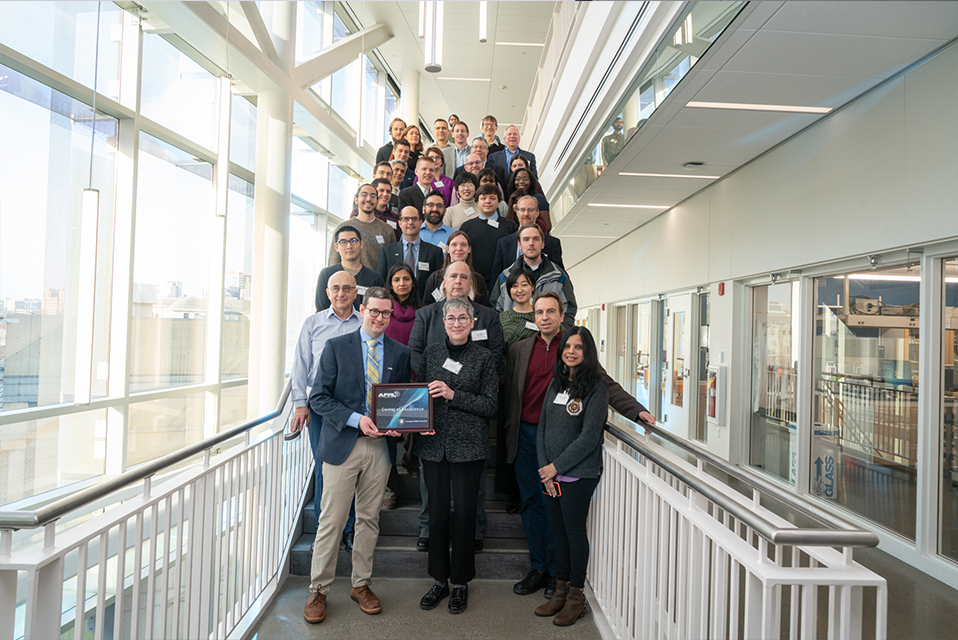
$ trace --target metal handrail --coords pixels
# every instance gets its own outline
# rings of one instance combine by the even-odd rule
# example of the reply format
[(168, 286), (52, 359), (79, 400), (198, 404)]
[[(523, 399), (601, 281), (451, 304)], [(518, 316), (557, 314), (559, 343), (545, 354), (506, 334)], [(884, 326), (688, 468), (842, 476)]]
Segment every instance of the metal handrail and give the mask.
[(124, 473), (112, 479), (95, 485), (32, 511), (0, 511), (0, 529), (30, 529), (45, 526), (70, 513), (133, 483), (150, 477), (178, 463), (211, 449), (217, 445), (229, 440), (273, 419), (281, 414), (291, 391), (291, 384), (288, 380), (275, 410), (266, 414), (176, 451)]
[(727, 474), (749, 485), (754, 489), (775, 499), (797, 512), (801, 513), (827, 528), (821, 529), (793, 528), (782, 528), (770, 522), (759, 514), (714, 488), (700, 478), (676, 466), (648, 446), (635, 430), (607, 422), (606, 431), (646, 457), (698, 493), (702, 495), (752, 529), (761, 537), (777, 545), (851, 547), (876, 547), (880, 541), (874, 532), (862, 529), (853, 523), (829, 512), (809, 501), (785, 491), (768, 481), (748, 474), (712, 453), (656, 426), (640, 423), (642, 427)]

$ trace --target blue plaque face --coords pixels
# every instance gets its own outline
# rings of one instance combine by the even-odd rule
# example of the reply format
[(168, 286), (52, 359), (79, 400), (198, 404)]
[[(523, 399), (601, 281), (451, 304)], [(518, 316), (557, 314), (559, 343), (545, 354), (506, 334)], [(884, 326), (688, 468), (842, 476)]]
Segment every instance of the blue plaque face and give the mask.
[(389, 431), (427, 433), (433, 432), (432, 421), (432, 401), (426, 384), (381, 384), (373, 386), (373, 398), (372, 409), (377, 429), (382, 432)]

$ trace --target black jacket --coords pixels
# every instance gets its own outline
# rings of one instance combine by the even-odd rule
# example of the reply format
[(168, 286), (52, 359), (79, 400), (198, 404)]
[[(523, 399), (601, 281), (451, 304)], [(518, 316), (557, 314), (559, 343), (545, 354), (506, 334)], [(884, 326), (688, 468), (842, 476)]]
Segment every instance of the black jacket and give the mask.
[[(508, 267), (514, 263), (517, 257), (518, 245), (517, 232), (500, 239), (496, 247), (492, 270), (494, 280)], [(546, 234), (544, 248), (542, 253), (553, 263), (563, 269), (561, 241), (553, 236)]]
[[(418, 372), (425, 349), (429, 345), (437, 343), (445, 343), (446, 333), (443, 318), (443, 310), (444, 300), (423, 307), (417, 310), (409, 341), (410, 357), (413, 371)], [(492, 309), (472, 302), (476, 316), (476, 321), (471, 338), (476, 345), (487, 348), (493, 355), (496, 363), (501, 361), (504, 348), (504, 342), (498, 313)], [(486, 337), (482, 337), (484, 331)]]
[(399, 206), (400, 214), (405, 207), (412, 206), (416, 208), (421, 218), (423, 217), (423, 207), (425, 195), (417, 183), (402, 189), (399, 194)]
[[(421, 300), (425, 301), (424, 297), (426, 280), (433, 271), (441, 268), (444, 261), (444, 255), (439, 247), (420, 239), (418, 258), (418, 263), (415, 270), (415, 275)], [(382, 247), (380, 254), (377, 269), (378, 273), (385, 283), (389, 270), (393, 265), (404, 261), (403, 248), (403, 241), (401, 241)], [(419, 265), (425, 265), (426, 269), (421, 269)]]

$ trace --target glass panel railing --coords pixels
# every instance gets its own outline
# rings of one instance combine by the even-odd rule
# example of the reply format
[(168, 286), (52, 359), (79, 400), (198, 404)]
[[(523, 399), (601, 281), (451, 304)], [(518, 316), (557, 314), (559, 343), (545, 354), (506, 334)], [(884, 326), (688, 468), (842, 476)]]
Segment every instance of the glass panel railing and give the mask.
[(739, 1), (692, 2), (671, 26), (666, 37), (644, 67), (623, 99), (608, 117), (606, 125), (593, 142), (566, 183), (551, 200), (551, 213), (554, 223), (562, 219), (603, 171), (625, 147), (631, 138), (665, 100), (671, 92), (705, 53), (747, 3)]

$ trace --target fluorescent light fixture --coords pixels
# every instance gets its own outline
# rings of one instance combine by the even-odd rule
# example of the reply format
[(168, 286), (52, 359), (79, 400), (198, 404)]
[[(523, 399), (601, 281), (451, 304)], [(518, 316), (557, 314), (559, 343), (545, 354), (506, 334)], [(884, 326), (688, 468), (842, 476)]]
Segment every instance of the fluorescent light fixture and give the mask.
[(457, 77), (437, 76), (436, 79), (439, 80), (464, 81), (489, 82), (492, 80), (489, 78), (479, 78)]
[(691, 101), (686, 104), (687, 107), (696, 108), (704, 108), (734, 110), (764, 111), (775, 112), (787, 112), (817, 114), (827, 114), (833, 109), (829, 107), (794, 106), (784, 105), (757, 104), (739, 103), (711, 102)]
[(618, 204), (596, 203), (592, 203), (586, 206), (589, 207), (618, 208), (652, 209), (667, 209), (672, 205), (649, 205), (627, 204)]
[(443, 0), (430, 0), (425, 3), (425, 71), (432, 73), (439, 73), (442, 69), (443, 27)]
[(356, 145), (360, 150), (363, 146), (363, 117), (365, 97), (364, 54), (361, 51), (358, 55), (358, 68), (359, 82), (358, 86), (359, 102), (359, 116), (356, 131)]
[(92, 370), (94, 334), (94, 321), (99, 193), (96, 189), (89, 188), (83, 190), (79, 242), (80, 252), (78, 270), (75, 377), (74, 382), (74, 404), (87, 405), (91, 402)]
[(425, 0), (420, 0), (419, 5), (419, 22), (418, 37), (422, 40), (425, 36), (426, 10), (426, 4), (427, 4)]
[(601, 236), (594, 236), (578, 235), (574, 235), (562, 234), (561, 237), (563, 239), (568, 238), (591, 239), (617, 239), (622, 236), (607, 236), (609, 235)]
[(717, 179), (721, 176), (703, 175), (681, 174), (669, 174), (647, 173), (621, 172), (620, 171), (619, 176), (640, 177), (652, 177), (675, 178), (713, 179)]
[(852, 274), (847, 277), (852, 280), (881, 281), (914, 282), (920, 282), (921, 280), (920, 276), (914, 276), (890, 274), (884, 274), (876, 273), (872, 274), (866, 273), (861, 274)]
[(488, 2), (484, 0), (479, 1), (479, 43), (486, 43), (487, 41), (488, 6)]
[(496, 41), (494, 45), (501, 46), (511, 46), (534, 47), (542, 47), (545, 45), (542, 43), (533, 43), (511, 42), (500, 42)]

